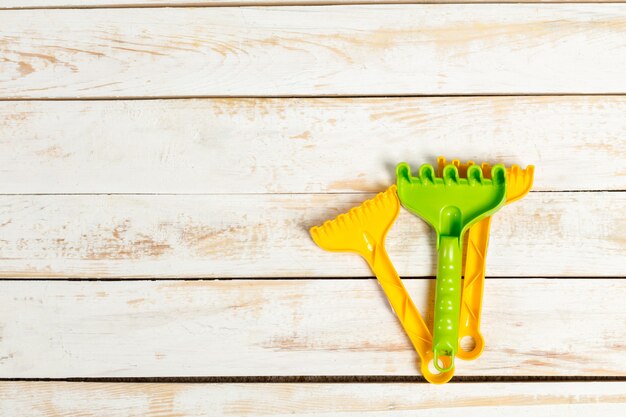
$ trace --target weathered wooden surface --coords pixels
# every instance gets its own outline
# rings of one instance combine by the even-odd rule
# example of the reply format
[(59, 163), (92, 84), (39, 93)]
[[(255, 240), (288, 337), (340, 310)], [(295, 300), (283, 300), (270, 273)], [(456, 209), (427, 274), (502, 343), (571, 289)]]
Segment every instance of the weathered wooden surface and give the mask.
[[(363, 202), (371, 194), (350, 194), (286, 195), (103, 195), (0, 196), (0, 277), (49, 277), (53, 278), (76, 277), (143, 277), (148, 278), (171, 277), (345, 277), (372, 276), (369, 268), (357, 255), (326, 252), (316, 247), (307, 230)], [(493, 219), (487, 267), (487, 276), (624, 276), (626, 221), (621, 210), (626, 204), (626, 194), (605, 192), (555, 193), (532, 193), (524, 199), (502, 209)], [(434, 233), (423, 221), (403, 210), (387, 237), (387, 248), (401, 276), (434, 276), (436, 264)]]
[(626, 93), (626, 4), (511, 5), (429, 5), (304, 6), (245, 8), (187, 8), (0, 10), (1, 31), (0, 98), (43, 98), (228, 96), (361, 95)]
[[(0, 4), (0, 9), (42, 8), (77, 7), (85, 8), (92, 7), (147, 7), (190, 6), (222, 6), (227, 5), (231, 6), (250, 5), (258, 6), (265, 5), (323, 5), (346, 4), (379, 4), (432, 3), (493, 3), (493, 0), (3, 0)], [(563, 0), (501, 0), (497, 3), (563, 3)], [(569, 0), (568, 3), (589, 2), (581, 0)], [(614, 2), (612, 0), (598, 0), (594, 3)]]
[(515, 383), (451, 384), (444, 386), (431, 386), (423, 384), (206, 384), (134, 384), (43, 382), (20, 382), (16, 383), (0, 383), (0, 393), (6, 400), (0, 403), (0, 414), (39, 417), (82, 416), (87, 417), (170, 417), (178, 416), (205, 417), (210, 410), (210, 416), (283, 416), (300, 415), (330, 417), (355, 417), (370, 416), (407, 417), (417, 415), (427, 417), (458, 417), (460, 412), (465, 417), (501, 417), (504, 409), (507, 416), (561, 417), (601, 415), (605, 417), (621, 417), (626, 406), (626, 382)]
[[(332, 375), (419, 375), (417, 357), (375, 279), (349, 280), (314, 280), (151, 281), (95, 281), (0, 282), (0, 315), (3, 319), (0, 352), (0, 378), (19, 378), (203, 376)], [(478, 361), (457, 361), (456, 375), (543, 376), (626, 376), (626, 358), (624, 354), (626, 335), (626, 279), (488, 279), (486, 283), (482, 327), (487, 347)], [(431, 326), (434, 281), (428, 279), (404, 280), (416, 304)]]
[(474, 97), (349, 99), (236, 99), (108, 101), (51, 101), (0, 102), (0, 165), (2, 169), (1, 193), (321, 193), (378, 191), (394, 181), (394, 164), (403, 160), (414, 163), (435, 162), (438, 154), (449, 153), (446, 157), (536, 165), (536, 179), (532, 190), (551, 191), (574, 190), (626, 190), (626, 175), (622, 155), (626, 154), (626, 100), (623, 96)]
[[(186, 7), (192, 5), (285, 5), (284, 0), (85, 0), (8, 0), (0, 3), (0, 114), (0, 378), (217, 377), (214, 384), (163, 383), (105, 383), (0, 381), (0, 416), (283, 416), (292, 415), (349, 416), (551, 416), (594, 415), (622, 417), (626, 412), (625, 382), (452, 383), (435, 387), (424, 383), (230, 384), (220, 377), (301, 376), (351, 378), (419, 376), (417, 357), (374, 279), (348, 279), (372, 274), (356, 255), (327, 253), (314, 246), (306, 229), (354, 206), (391, 183), (396, 162), (434, 162), (436, 155), (537, 166), (534, 192), (494, 217), (487, 273), (486, 283), (482, 329), (488, 346), (478, 361), (457, 363), (457, 376), (504, 378), (626, 376), (626, 218), (626, 171), (622, 165), (626, 151), (626, 4), (325, 5), (306, 8), (319, 0), (295, 0), (282, 7)], [(427, 277), (435, 274), (434, 237), (423, 223), (404, 211), (388, 237), (388, 251), (402, 276)], [(407, 279), (413, 298), (431, 326), (434, 279)], [(121, 278), (113, 281), (72, 281), (67, 278)], [(223, 278), (210, 281), (158, 280), (168, 278)]]

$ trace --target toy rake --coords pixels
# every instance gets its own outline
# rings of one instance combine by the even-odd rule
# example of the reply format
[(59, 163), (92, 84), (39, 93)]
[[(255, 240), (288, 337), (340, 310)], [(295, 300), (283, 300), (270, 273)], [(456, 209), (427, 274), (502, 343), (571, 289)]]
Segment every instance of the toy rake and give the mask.
[(445, 383), (453, 377), (453, 367), (449, 358), (441, 358), (441, 363), (447, 370), (438, 374), (430, 371), (429, 364), (434, 358), (431, 333), (416, 308), (390, 260), (384, 246), (386, 234), (398, 216), (400, 205), (396, 191), (396, 186), (392, 185), (384, 192), (332, 220), (325, 222), (322, 226), (310, 228), (311, 236), (318, 246), (328, 251), (355, 252), (364, 258), (376, 276), (401, 324), (421, 359), (421, 369), (425, 378), (431, 383)]

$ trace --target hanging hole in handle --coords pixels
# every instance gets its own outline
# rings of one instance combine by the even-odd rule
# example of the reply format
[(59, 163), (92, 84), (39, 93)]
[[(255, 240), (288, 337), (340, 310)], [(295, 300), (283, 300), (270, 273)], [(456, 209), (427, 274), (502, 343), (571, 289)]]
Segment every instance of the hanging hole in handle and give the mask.
[(443, 373), (451, 371), (454, 367), (454, 355), (444, 355), (441, 357), (439, 356), (438, 349), (435, 349), (434, 352), (433, 365), (439, 373)]
[(469, 353), (473, 351), (477, 347), (477, 343), (474, 337), (470, 335), (466, 335), (468, 336), (465, 336), (461, 339), (459, 344), (462, 351)]
[[(454, 374), (454, 369), (441, 373), (436, 369), (432, 352), (431, 352), (423, 358), (421, 365), (422, 374), (428, 382), (435, 384), (442, 384), (446, 383), (451, 380)], [(449, 363), (449, 357), (445, 357), (438, 360), (438, 365), (441, 367), (446, 367)]]
[(484, 348), (484, 340), (480, 332), (470, 332), (465, 334), (461, 332), (459, 342), (460, 348), (457, 353), (457, 357), (463, 360), (474, 360), (478, 358), (482, 353)]
[[(428, 370), (429, 370), (431, 374), (435, 375), (440, 374), (440, 372), (435, 366), (434, 362), (434, 358), (428, 362)], [(438, 359), (438, 364), (440, 368), (443, 368), (445, 366), (441, 359)]]

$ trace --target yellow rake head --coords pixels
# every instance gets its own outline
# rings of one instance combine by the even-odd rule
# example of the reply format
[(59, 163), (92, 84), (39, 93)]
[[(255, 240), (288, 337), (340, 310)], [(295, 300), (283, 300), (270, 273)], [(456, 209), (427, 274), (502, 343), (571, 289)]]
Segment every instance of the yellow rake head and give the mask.
[(394, 222), (398, 215), (400, 206), (396, 191), (396, 186), (392, 185), (388, 189), (369, 200), (332, 220), (326, 221), (323, 225), (312, 227), (310, 233), (315, 243), (323, 249), (331, 251), (339, 251), (356, 252), (370, 261), (377, 245), (383, 243), (389, 229)]
[[(523, 170), (517, 165), (506, 168), (507, 180), (506, 205), (522, 198), (530, 191), (533, 183), (534, 173), (534, 165), (529, 165)], [(457, 167), (459, 174), (462, 178), (467, 176), (467, 168), (476, 164), (472, 161), (468, 161), (464, 164), (457, 159), (451, 161), (452, 164)], [(483, 176), (488, 179), (491, 177), (491, 165), (485, 162), (480, 165), (483, 172)], [(438, 169), (437, 176), (442, 176), (443, 170), (447, 163), (445, 157), (438, 157)]]

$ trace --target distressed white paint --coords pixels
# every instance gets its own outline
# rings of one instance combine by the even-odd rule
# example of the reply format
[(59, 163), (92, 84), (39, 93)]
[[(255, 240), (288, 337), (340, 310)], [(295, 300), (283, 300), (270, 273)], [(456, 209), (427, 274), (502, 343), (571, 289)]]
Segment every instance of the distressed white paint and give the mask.
[[(319, 277), (366, 276), (370, 273), (356, 256), (325, 253), (311, 244), (305, 229), (367, 198), (344, 193), (382, 190), (393, 179), (392, 167), (400, 158), (415, 163), (445, 156), (537, 165), (536, 190), (558, 192), (533, 194), (495, 217), (487, 273), (493, 276), (554, 276), (562, 279), (487, 279), (482, 322), (488, 348), (478, 361), (458, 364), (458, 376), (590, 376), (625, 375), (625, 279), (598, 276), (623, 276), (625, 257), (624, 193), (569, 193), (565, 190), (625, 190), (624, 96), (578, 97), (461, 97), (386, 99), (215, 99), (167, 101), (0, 102), (0, 194), (130, 193), (122, 196), (0, 195), (0, 277)], [(626, 22), (624, 5), (462, 5), (54, 10), (0, 11), (0, 98), (82, 98), (231, 96), (626, 93)], [(374, 280), (290, 280), (69, 282), (0, 280), (0, 378), (300, 375), (418, 375), (416, 357)], [(624, 382), (502, 384), (266, 384), (93, 384), (52, 382), (1, 382), (0, 415), (63, 416), (295, 415), (484, 416), (624, 415)], [(425, 226), (405, 212), (389, 236), (389, 251), (402, 275), (425, 276), (434, 274), (433, 240)], [(191, 5), (177, 0), (90, 0), (79, 4), (72, 0), (7, 0), (0, 7)], [(410, 280), (407, 284), (418, 306), (432, 319), (433, 280)], [(238, 0), (206, 1), (201, 4), (241, 4)], [(132, 193), (206, 194), (136, 196)]]
[(623, 96), (550, 97), (471, 97), (376, 99), (227, 99), (128, 101), (54, 101), (0, 102), (0, 165), (2, 169), (1, 193), (278, 193), (378, 191), (394, 181), (394, 167), (397, 162), (434, 163), (437, 155), (482, 161), (536, 165), (535, 190), (626, 190), (626, 173), (621, 155), (626, 154), (626, 100)]
[[(0, 315), (3, 319), (0, 349), (0, 376), (5, 378), (52, 377), (111, 377), (301, 375), (419, 375), (417, 356), (375, 280), (302, 280), (164, 281), (48, 281), (0, 282)], [(487, 344), (483, 355), (474, 362), (457, 361), (456, 375), (514, 375), (626, 376), (624, 345), (626, 338), (626, 279), (487, 279), (481, 327)], [(434, 279), (404, 280), (416, 304), (431, 326)]]
[(416, 415), (428, 417), (501, 417), (504, 411), (509, 417), (563, 417), (600, 415), (604, 417), (622, 417), (626, 404), (626, 382), (513, 383), (449, 384), (442, 386), (409, 383), (327, 384), (160, 384), (147, 383), (135, 384), (43, 382), (0, 383), (0, 393), (6, 400), (0, 403), (0, 414), (39, 417), (81, 416), (90, 417), (164, 417), (185, 416), (189, 417), (222, 416), (256, 416), (281, 417), (297, 415), (328, 417), (412, 417)]
[(201, 8), (81, 9), (13, 10), (0, 11), (3, 58), (0, 62), (0, 98), (138, 97), (312, 95), (522, 94), (547, 93), (626, 93), (626, 4), (510, 5), (477, 4), (459, 5), (388, 5)]
[[(490, 3), (490, 0), (377, 0), (3, 0), (0, 4), (0, 9), (41, 8), (70, 7), (143, 7), (192, 6), (219, 6), (230, 5), (234, 6), (245, 5), (313, 5), (320, 4), (324, 5), (335, 4), (376, 4), (431, 3)], [(520, 1), (502, 0), (498, 3), (559, 3), (563, 0), (526, 0)], [(571, 3), (586, 2), (582, 0), (570, 0)], [(600, 0), (596, 3), (609, 2), (613, 0)]]
[[(327, 252), (317, 247), (308, 234), (309, 228), (361, 204), (370, 194), (344, 194), (284, 195), (106, 195), (0, 196), (0, 277), (146, 277), (342, 277), (371, 276), (370, 270), (358, 255)], [(623, 276), (626, 253), (626, 220), (621, 209), (626, 205), (626, 193), (532, 193), (522, 200), (501, 209), (493, 218), (487, 268), (487, 276)], [(434, 276), (436, 263), (434, 232), (418, 218), (403, 210), (387, 239), (387, 249), (401, 276)]]

